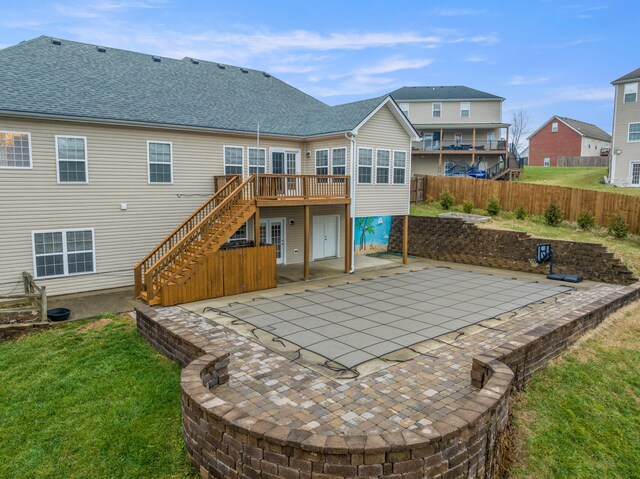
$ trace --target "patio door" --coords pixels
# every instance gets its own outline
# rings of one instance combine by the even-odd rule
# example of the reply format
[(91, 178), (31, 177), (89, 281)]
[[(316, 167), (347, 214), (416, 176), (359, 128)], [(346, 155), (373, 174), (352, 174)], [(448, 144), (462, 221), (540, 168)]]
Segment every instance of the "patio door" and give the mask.
[(338, 252), (339, 216), (335, 215), (330, 215), (326, 216), (313, 216), (313, 260), (338, 256)]
[(284, 264), (285, 258), (285, 219), (265, 219), (260, 221), (260, 244), (273, 244), (276, 248), (276, 264)]
[(298, 151), (276, 150), (271, 151), (271, 158), (272, 174), (286, 174), (291, 175), (300, 174), (299, 155)]

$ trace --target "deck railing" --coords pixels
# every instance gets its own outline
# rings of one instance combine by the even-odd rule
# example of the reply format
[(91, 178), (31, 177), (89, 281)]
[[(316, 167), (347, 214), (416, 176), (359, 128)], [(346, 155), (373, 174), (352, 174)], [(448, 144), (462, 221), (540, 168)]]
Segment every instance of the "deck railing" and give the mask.
[[(256, 174), (256, 190), (255, 194), (257, 199), (310, 199), (333, 198), (348, 199), (350, 195), (350, 177), (346, 175), (291, 175), (269, 174)], [(214, 177), (214, 184), (217, 189), (226, 184), (227, 176)]]
[(148, 270), (173, 248), (194, 229), (194, 227), (210, 214), (232, 191), (240, 185), (240, 175), (227, 176), (227, 181), (221, 184), (220, 188), (216, 188), (216, 192), (191, 215), (160, 243), (134, 267), (134, 274), (136, 295), (140, 294), (143, 288), (143, 282)]

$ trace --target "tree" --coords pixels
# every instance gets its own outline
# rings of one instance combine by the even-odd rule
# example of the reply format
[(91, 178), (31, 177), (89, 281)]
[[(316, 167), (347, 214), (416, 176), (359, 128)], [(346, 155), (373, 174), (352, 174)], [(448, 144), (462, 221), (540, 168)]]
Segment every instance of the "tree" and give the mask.
[(510, 129), (510, 136), (511, 142), (510, 149), (517, 156), (517, 152), (521, 150), (523, 145), (521, 144), (530, 130), (529, 125), (530, 118), (526, 110), (520, 109), (513, 113)]

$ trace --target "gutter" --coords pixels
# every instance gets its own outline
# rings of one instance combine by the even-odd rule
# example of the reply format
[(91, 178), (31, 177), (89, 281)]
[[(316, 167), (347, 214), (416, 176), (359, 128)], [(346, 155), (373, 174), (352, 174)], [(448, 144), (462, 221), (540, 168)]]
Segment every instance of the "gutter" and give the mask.
[(355, 156), (356, 148), (356, 142), (355, 138), (356, 134), (352, 132), (346, 132), (345, 136), (350, 142), (350, 174), (351, 180), (350, 189), (351, 203), (350, 207), (351, 213), (351, 245), (348, 246), (351, 248), (351, 267), (348, 273), (350, 274), (355, 271), (355, 243), (354, 239), (355, 231), (355, 220), (356, 198), (356, 194), (355, 183), (356, 179), (355, 174), (355, 166), (356, 160)]

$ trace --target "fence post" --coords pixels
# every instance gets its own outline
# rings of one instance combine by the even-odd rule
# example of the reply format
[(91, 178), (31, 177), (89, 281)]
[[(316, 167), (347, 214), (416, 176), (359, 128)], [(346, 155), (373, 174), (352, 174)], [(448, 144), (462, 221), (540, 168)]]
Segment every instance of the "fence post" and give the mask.
[(41, 317), (43, 322), (47, 321), (47, 309), (48, 309), (47, 305), (46, 286), (42, 286), (41, 289)]

